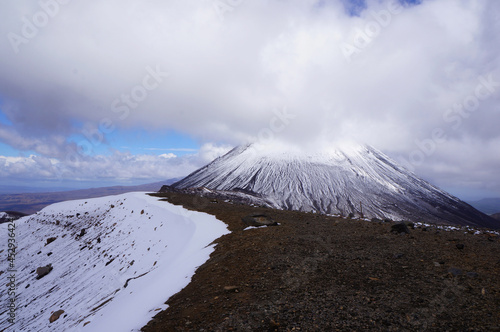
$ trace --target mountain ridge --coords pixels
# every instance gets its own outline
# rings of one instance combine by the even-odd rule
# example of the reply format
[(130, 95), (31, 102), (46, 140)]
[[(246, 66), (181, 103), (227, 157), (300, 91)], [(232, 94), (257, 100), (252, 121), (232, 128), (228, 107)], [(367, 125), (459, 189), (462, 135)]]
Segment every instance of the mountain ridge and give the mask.
[(491, 215), (500, 211), (500, 198), (485, 198), (483, 199), (469, 202), (469, 204), (482, 212), (486, 214)]
[(179, 179), (170, 179), (164, 181), (132, 186), (117, 186), (82, 189), (65, 191), (33, 193), (9, 194), (0, 194), (0, 211), (16, 211), (23, 214), (32, 214), (52, 204), (64, 201), (70, 200), (94, 198), (120, 194), (137, 191), (149, 191), (154, 192), (164, 184), (173, 183)]

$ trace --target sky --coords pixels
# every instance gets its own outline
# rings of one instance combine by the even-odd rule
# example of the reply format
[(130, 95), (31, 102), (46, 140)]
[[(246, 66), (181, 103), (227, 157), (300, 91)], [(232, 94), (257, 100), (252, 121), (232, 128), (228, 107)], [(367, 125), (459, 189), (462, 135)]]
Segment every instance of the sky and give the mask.
[(426, 180), (463, 199), (500, 197), (500, 54), (500, 2), (493, 0), (476, 1), (460, 0), (287, 0), (107, 0), (36, 0), (2, 1), (0, 10), (0, 186), (50, 188), (143, 183), (184, 176), (235, 146), (246, 142), (276, 140), (300, 147), (307, 151), (350, 140), (374, 146)]

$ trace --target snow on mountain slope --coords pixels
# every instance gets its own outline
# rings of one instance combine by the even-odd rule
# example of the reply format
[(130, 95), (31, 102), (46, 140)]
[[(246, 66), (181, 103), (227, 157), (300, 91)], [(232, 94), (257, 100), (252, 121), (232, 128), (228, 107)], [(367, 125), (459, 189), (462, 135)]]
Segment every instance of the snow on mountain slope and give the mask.
[(371, 147), (353, 144), (332, 148), (319, 152), (305, 154), (300, 150), (278, 145), (247, 144), (236, 148), (180, 181), (172, 185), (175, 188), (205, 187), (216, 190), (236, 190), (241, 189), (259, 194), (278, 208), (294, 210), (313, 211), (330, 214), (340, 214), (346, 216), (351, 213), (370, 218), (389, 218), (394, 220), (407, 219), (416, 221), (421, 220), (438, 223), (453, 223), (465, 225), (499, 228), (498, 223), (458, 199), (435, 187), (398, 165), (382, 153)]
[[(34, 215), (15, 221), (15, 238), (18, 247), (15, 260), (16, 276), (16, 324), (12, 327), (7, 320), (7, 312), (1, 312), (0, 329), (23, 331), (136, 331), (146, 324), (159, 310), (166, 308), (165, 301), (188, 284), (196, 268), (205, 262), (214, 249), (213, 241), (228, 232), (226, 225), (212, 216), (186, 210), (141, 193), (130, 193), (115, 196), (58, 203), (47, 207)], [(8, 240), (8, 224), (2, 224), (0, 236), (1, 250), (5, 250)], [(37, 279), (36, 268), (52, 264), (53, 270), (41, 279)], [(50, 323), (51, 312), (64, 309), (64, 313), (56, 322)], [(8, 262), (4, 258), (0, 262), (0, 270), (8, 274)], [(9, 297), (6, 287), (1, 287), (2, 302)], [(56, 237), (54, 241), (47, 245), (47, 238)]]

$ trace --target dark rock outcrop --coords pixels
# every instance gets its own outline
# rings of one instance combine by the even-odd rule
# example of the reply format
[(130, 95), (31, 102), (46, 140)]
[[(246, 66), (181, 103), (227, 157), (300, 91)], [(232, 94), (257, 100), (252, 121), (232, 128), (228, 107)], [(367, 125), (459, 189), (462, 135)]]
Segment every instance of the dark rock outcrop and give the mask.
[(410, 233), (408, 226), (404, 223), (399, 223), (392, 226), (391, 227), (391, 232), (394, 232), (399, 234), (403, 233), (408, 234)]
[(242, 221), (248, 226), (260, 227), (263, 226), (274, 226), (278, 225), (273, 219), (268, 216), (264, 214), (251, 214), (253, 215), (249, 215), (242, 218)]

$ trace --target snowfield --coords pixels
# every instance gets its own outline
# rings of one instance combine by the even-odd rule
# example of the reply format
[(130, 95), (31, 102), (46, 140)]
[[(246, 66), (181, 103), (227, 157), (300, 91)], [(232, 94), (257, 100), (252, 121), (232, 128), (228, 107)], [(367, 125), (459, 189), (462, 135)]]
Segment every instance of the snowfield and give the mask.
[[(122, 195), (58, 203), (47, 207), (38, 213), (15, 221), (15, 238), (17, 249), (14, 265), (17, 289), (15, 297), (16, 311), (15, 323), (12, 327), (8, 320), (7, 302), (13, 297), (7, 293), (7, 286), (0, 289), (2, 304), (0, 322), (0, 330), (34, 331), (138, 331), (160, 310), (166, 309), (165, 301), (188, 284), (197, 267), (207, 261), (214, 248), (212, 241), (229, 232), (225, 224), (210, 215), (186, 210), (142, 193), (128, 193)], [(8, 233), (8, 224), (2, 224), (0, 236), (0, 269), (4, 285), (8, 283), (7, 276), (11, 275), (7, 259)], [(53, 271), (38, 280), (36, 269), (52, 264)], [(65, 310), (59, 319), (50, 324), (49, 319), (57, 310)], [(47, 244), (47, 239), (56, 237), (54, 241)]]

